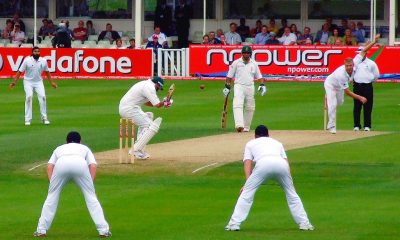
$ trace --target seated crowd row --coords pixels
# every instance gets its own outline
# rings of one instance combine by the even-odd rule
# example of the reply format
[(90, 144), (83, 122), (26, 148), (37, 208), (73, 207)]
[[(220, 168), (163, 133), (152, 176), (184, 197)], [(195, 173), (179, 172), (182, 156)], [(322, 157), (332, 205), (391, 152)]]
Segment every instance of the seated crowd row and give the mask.
[[(229, 31), (224, 33), (222, 29), (218, 29), (216, 32), (212, 31), (208, 34), (203, 36), (202, 44), (217, 44), (228, 45), (241, 44), (246, 41), (249, 44), (270, 45), (356, 45), (365, 43), (366, 32), (361, 21), (357, 23), (353, 22), (348, 23), (347, 19), (342, 19), (341, 27), (333, 24), (331, 18), (327, 18), (320, 30), (313, 34), (309, 27), (305, 27), (303, 33), (297, 30), (297, 26), (294, 23), (289, 26), (286, 19), (281, 19), (281, 28), (278, 28), (274, 19), (269, 19), (269, 25), (263, 25), (261, 20), (257, 20), (255, 28), (251, 29), (245, 25), (245, 19), (241, 18), (239, 27), (235, 22), (231, 22)], [(46, 39), (51, 39), (51, 46), (56, 47), (71, 47), (71, 41), (81, 41), (82, 43), (88, 40), (94, 41), (91, 37), (95, 36), (97, 41), (109, 41), (113, 48), (125, 48), (134, 44), (135, 40), (131, 37), (129, 45), (126, 38), (123, 40), (119, 33), (113, 30), (111, 24), (107, 23), (105, 29), (97, 36), (91, 20), (86, 21), (86, 27), (84, 21), (80, 20), (77, 27), (70, 31), (68, 20), (62, 20), (56, 28), (51, 19), (42, 19), (43, 24), (39, 30), (38, 37), (39, 42)], [(6, 20), (6, 27), (2, 32), (1, 37), (8, 40), (12, 43), (20, 45), (28, 40), (24, 32), (25, 27), (21, 19)], [(162, 32), (160, 26), (154, 26), (154, 32), (149, 37), (143, 40), (147, 47), (158, 48), (158, 46), (164, 48), (169, 48), (166, 35)], [(75, 44), (77, 48), (81, 44)]]
[(365, 44), (366, 32), (361, 21), (356, 24), (352, 20), (349, 24), (346, 19), (342, 19), (342, 25), (338, 26), (332, 23), (332, 19), (328, 18), (319, 30), (313, 35), (310, 27), (305, 27), (303, 33), (297, 30), (297, 27), (294, 23), (289, 26), (286, 19), (281, 19), (281, 28), (277, 27), (274, 19), (270, 19), (269, 25), (263, 25), (261, 20), (257, 20), (255, 28), (251, 29), (245, 25), (245, 19), (241, 18), (239, 27), (234, 21), (230, 25), (230, 30), (224, 33), (222, 29), (218, 29), (216, 32), (212, 31), (203, 36), (202, 44), (215, 44), (230, 45), (241, 44), (246, 42), (250, 44), (265, 45), (349, 45), (347, 46)]

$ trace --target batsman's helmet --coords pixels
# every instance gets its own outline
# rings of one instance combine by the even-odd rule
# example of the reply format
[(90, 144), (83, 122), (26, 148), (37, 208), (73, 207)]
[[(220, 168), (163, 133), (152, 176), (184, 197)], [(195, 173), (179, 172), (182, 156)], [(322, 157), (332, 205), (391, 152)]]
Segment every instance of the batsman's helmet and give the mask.
[(250, 46), (244, 46), (242, 49), (241, 53), (243, 54), (244, 53), (248, 53), (252, 54), (252, 50)]
[(152, 78), (152, 82), (155, 83), (157, 83), (160, 87), (161, 90), (163, 90), (164, 80), (160, 77), (156, 76)]

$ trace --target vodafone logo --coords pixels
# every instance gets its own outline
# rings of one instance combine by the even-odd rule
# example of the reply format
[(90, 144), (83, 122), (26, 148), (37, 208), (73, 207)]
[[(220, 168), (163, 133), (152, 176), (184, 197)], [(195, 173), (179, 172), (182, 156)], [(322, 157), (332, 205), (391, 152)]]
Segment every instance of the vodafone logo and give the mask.
[(0, 72), (2, 70), (3, 66), (3, 59), (1, 53), (0, 55)]

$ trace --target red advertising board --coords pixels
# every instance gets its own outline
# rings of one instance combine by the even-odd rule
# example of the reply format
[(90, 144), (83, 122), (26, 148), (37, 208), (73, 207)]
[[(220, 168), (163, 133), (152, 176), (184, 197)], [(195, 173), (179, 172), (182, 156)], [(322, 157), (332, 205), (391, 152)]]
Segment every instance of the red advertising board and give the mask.
[[(53, 78), (62, 79), (89, 79), (93, 78), (98, 79), (128, 79), (152, 76), (153, 68), (152, 59), (152, 49), (139, 50), (123, 49), (99, 49), (47, 48), (41, 48), (41, 56), (47, 60), (49, 69)], [(0, 48), (0, 78), (9, 78), (14, 76), (20, 65), (25, 57), (31, 55), (31, 48)]]
[[(285, 75), (327, 75), (331, 73), (338, 67), (343, 64), (344, 59), (347, 57), (353, 58), (356, 54), (357, 47), (349, 47), (345, 46), (341, 47), (331, 46), (268, 46), (252, 45), (253, 53), (252, 57), (258, 62), (262, 74)], [(214, 75), (226, 74), (229, 64), (241, 56), (241, 50), (243, 46), (237, 45), (228, 46), (216, 45), (190, 45), (190, 74)], [(400, 56), (400, 47), (379, 47), (377, 46), (370, 49), (368, 56), (375, 60), (379, 67), (381, 74), (400, 74), (400, 69), (394, 60)]]

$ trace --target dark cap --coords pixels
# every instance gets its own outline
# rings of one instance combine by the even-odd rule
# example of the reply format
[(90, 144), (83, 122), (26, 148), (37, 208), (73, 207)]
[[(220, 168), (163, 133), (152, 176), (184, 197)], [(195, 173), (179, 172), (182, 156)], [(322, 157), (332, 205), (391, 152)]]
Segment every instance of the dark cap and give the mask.
[(269, 136), (269, 132), (267, 127), (264, 125), (260, 125), (256, 127), (255, 131), (255, 135), (258, 137), (267, 137)]
[(81, 139), (81, 137), (79, 133), (75, 131), (70, 131), (72, 132), (69, 132), (66, 139), (67, 143), (80, 143)]
[(152, 78), (152, 82), (155, 83), (157, 83), (160, 87), (161, 90), (163, 90), (164, 80), (160, 77), (156, 76)]
[(242, 49), (241, 53), (250, 53), (251, 55), (252, 51), (252, 50), (250, 46), (244, 46)]

